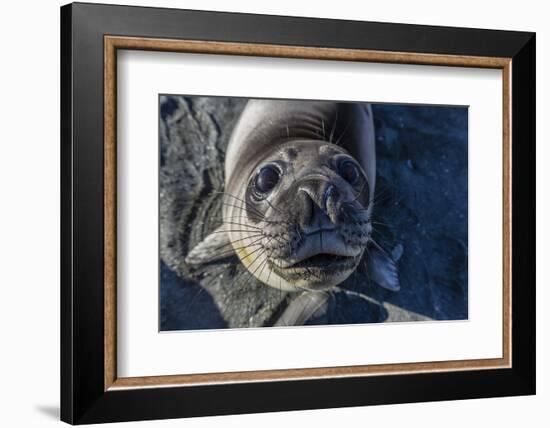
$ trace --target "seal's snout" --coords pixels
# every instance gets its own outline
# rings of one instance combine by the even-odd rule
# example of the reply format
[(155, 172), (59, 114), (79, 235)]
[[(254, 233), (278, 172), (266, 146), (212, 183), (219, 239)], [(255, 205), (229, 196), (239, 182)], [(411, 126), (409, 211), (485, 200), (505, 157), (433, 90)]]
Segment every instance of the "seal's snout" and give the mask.
[(338, 222), (338, 215), (340, 203), (340, 193), (331, 181), (324, 177), (309, 177), (301, 182), (297, 189), (296, 201), (299, 206), (299, 223), (301, 228), (306, 234), (310, 233), (314, 233), (321, 230), (333, 230)]

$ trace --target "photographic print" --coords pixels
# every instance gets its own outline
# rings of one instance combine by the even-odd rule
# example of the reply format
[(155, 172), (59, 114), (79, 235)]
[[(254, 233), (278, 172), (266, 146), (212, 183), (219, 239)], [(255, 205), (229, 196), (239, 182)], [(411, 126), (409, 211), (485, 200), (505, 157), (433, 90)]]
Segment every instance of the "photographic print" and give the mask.
[(460, 106), (360, 103), (356, 102), (173, 95), (159, 95), (159, 240), (160, 246), (159, 277), (160, 331), (261, 327), (453, 320), (468, 319), (468, 107)]

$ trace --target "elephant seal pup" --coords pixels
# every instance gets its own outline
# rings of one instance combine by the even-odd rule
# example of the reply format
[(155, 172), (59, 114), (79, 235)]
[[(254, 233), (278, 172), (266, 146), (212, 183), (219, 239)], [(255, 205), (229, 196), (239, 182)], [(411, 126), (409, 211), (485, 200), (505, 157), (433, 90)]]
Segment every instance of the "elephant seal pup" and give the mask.
[[(400, 288), (395, 263), (371, 239), (373, 202), (376, 174), (375, 139), (371, 106), (366, 104), (313, 101), (250, 100), (241, 115), (228, 144), (225, 160), (225, 191), (223, 197), (223, 224), (188, 253), (186, 263), (193, 265), (211, 262), (228, 256), (228, 252), (237, 256), (252, 275), (265, 284), (286, 291), (320, 291), (333, 289), (351, 275), (365, 256), (370, 278), (382, 286), (395, 291)], [(301, 303), (301, 314), (286, 314), (287, 323), (303, 322), (304, 313), (313, 313), (326, 297), (311, 299), (309, 294)]]

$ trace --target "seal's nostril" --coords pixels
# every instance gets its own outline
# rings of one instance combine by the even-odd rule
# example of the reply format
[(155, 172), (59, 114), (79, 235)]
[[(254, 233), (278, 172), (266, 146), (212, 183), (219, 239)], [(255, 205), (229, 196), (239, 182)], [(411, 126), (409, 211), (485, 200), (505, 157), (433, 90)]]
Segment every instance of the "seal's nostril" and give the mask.
[(324, 210), (326, 214), (329, 218), (332, 223), (336, 224), (338, 220), (339, 214), (339, 204), (340, 194), (337, 188), (333, 185), (329, 184), (325, 191)]
[(310, 224), (313, 218), (314, 210), (314, 204), (311, 198), (307, 192), (303, 191), (299, 191), (297, 195), (297, 203), (299, 206), (299, 211), (300, 215), (299, 219), (299, 223), (302, 229), (307, 228)]
[(331, 198), (332, 193), (335, 191), (335, 187), (331, 184), (328, 184), (325, 189), (323, 196), (323, 201), (322, 206), (325, 211), (327, 211), (328, 204), (329, 198)]

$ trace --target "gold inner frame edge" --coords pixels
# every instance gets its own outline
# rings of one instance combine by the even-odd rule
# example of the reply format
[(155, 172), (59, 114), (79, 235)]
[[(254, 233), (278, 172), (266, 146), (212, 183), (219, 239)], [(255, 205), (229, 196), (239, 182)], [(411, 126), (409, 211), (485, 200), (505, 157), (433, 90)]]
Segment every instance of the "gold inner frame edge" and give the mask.
[[(511, 153), (511, 87), (512, 77), (511, 58), (431, 54), (298, 46), (133, 37), (108, 36), (104, 36), (104, 390), (232, 383), (300, 380), (304, 379), (354, 377), (432, 372), (509, 368), (512, 360), (511, 349), (511, 276), (512, 272), (511, 247), (511, 194), (512, 176)], [(501, 69), (503, 85), (503, 293), (502, 358), (410, 363), (365, 365), (253, 371), (117, 378), (116, 355), (117, 327), (116, 316), (116, 124), (117, 49), (207, 54), (253, 56), (385, 63), (485, 68)]]

